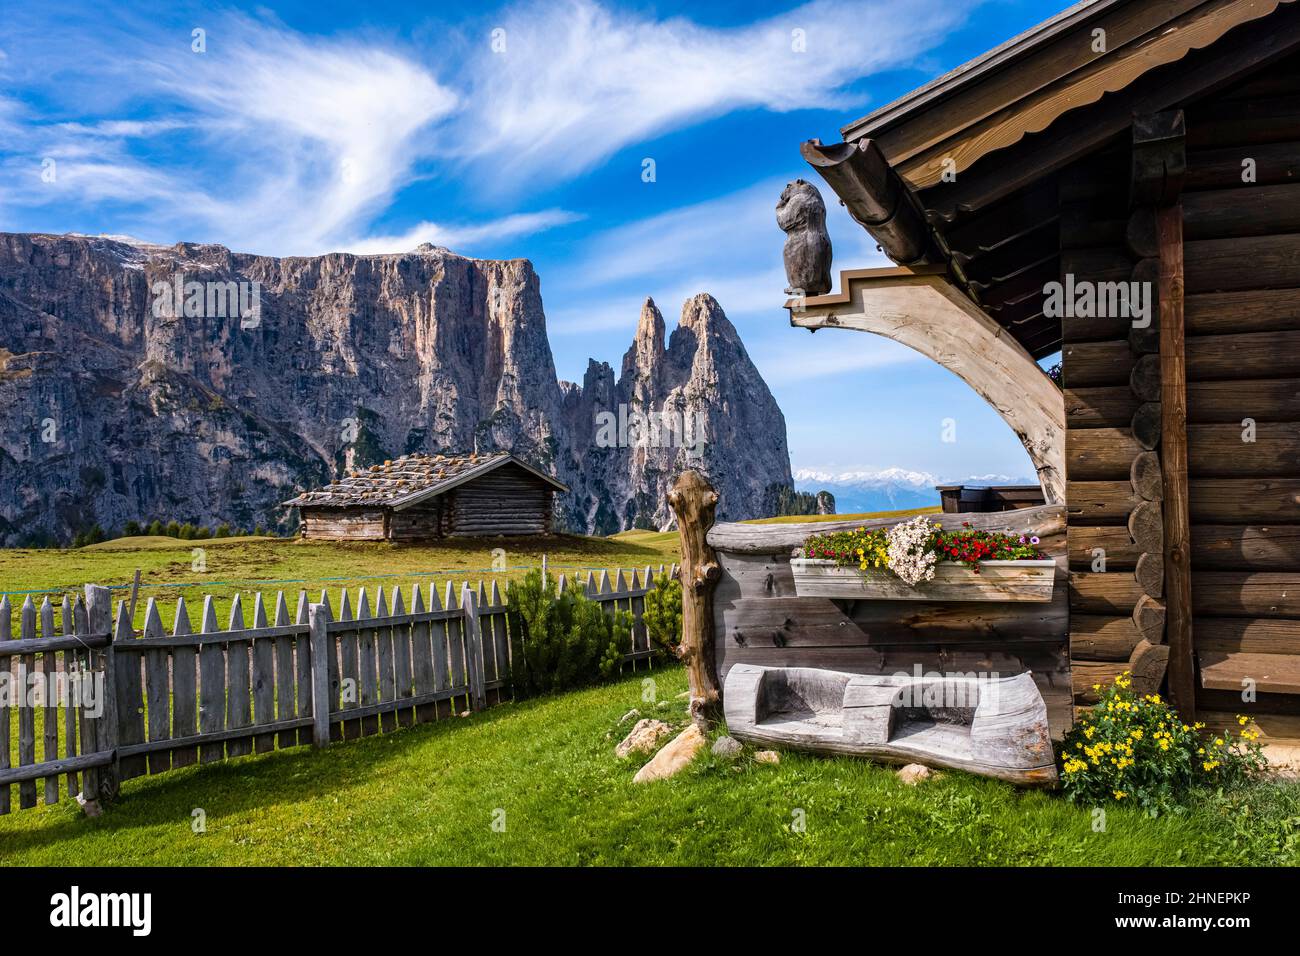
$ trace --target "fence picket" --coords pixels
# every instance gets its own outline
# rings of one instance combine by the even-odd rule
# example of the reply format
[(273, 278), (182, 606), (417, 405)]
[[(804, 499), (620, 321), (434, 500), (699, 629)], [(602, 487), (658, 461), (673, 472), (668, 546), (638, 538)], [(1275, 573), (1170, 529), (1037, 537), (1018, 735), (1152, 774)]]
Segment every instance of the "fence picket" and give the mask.
[[(225, 654), (221, 645), (216, 642), (202, 644), (199, 653), (200, 703), (200, 729), (202, 733), (220, 733), (225, 726), (226, 693)], [(200, 634), (210, 634), (218, 632), (219, 628), (212, 595), (205, 595)], [(224, 754), (224, 744), (220, 741), (200, 746), (200, 761), (206, 763), (222, 759)]]
[[(295, 690), (294, 637), (286, 635), (274, 639), (274, 719), (282, 721), (296, 717)], [(278, 591), (274, 613), (274, 626), (280, 627), (292, 625), (283, 590)], [(278, 733), (278, 747), (283, 748), (297, 744), (298, 730), (288, 730)]]
[[(227, 713), (226, 724), (228, 729), (243, 728), (251, 725), (250, 641), (240, 639), (232, 639), (226, 643), (227, 681)], [(237, 591), (232, 602), (228, 632), (238, 632), (247, 630), (240, 595)], [(237, 737), (227, 740), (227, 756), (232, 757), (247, 755), (252, 752), (252, 741), (246, 737)]]
[[(450, 655), (451, 634), (446, 620), (431, 621), (430, 629), (431, 633), (434, 676), (434, 690), (440, 692), (448, 689), (451, 685), (451, 674), (449, 665)], [(445, 605), (439, 599), (436, 583), (429, 582), (429, 611), (443, 610)], [(453, 701), (447, 700), (438, 702), (435, 706), (435, 711), (438, 716), (447, 716), (454, 708)]]
[[(75, 757), (78, 752), (78, 722), (76, 708), (69, 703), (64, 709), (65, 743), (65, 756), (69, 758)], [(68, 637), (75, 633), (75, 620), (70, 597), (65, 594), (61, 603), (60, 624), (63, 636)], [(61, 652), (62, 668), (65, 680), (70, 677), (75, 666), (75, 655), (72, 650)], [(69, 796), (71, 800), (80, 792), (79, 775), (77, 771), (69, 771), (66, 776)], [(8, 635), (7, 618), (0, 609), (0, 640)], [(4, 738), (8, 738), (7, 721), (2, 721), (0, 727), (4, 732)], [(7, 788), (0, 790), (0, 799), (7, 797)]]
[[(57, 761), (59, 752), (58, 729), (58, 697), (55, 692), (57, 679), (57, 653), (45, 650), (41, 655), (42, 677), (45, 683), (46, 696), (43, 722), (43, 762)], [(40, 609), (40, 636), (47, 639), (56, 637), (52, 604), (46, 595)], [(44, 802), (48, 805), (59, 801), (58, 774), (52, 774), (44, 778)]]
[[(170, 722), (169, 653), (164, 647), (145, 651), (145, 700), (149, 742), (169, 739), (171, 735)], [(147, 603), (143, 639), (158, 639), (165, 635), (155, 599), (151, 597)], [(171, 768), (170, 752), (163, 750), (153, 750), (148, 755), (148, 770), (150, 774), (161, 773)]]
[[(253, 725), (274, 723), (275, 719), (275, 638), (261, 638), (252, 642), (252, 687)], [(255, 600), (253, 628), (262, 629), (270, 627), (262, 593), (258, 592)], [(274, 750), (275, 736), (272, 732), (255, 735), (253, 742), (256, 754)]]
[[(395, 652), (393, 627), (389, 625), (375, 631), (378, 676), (376, 702), (391, 702), (396, 699), (394, 665)], [(380, 620), (389, 616), (384, 589), (380, 586), (377, 590), (375, 617)], [(379, 716), (379, 722), (384, 732), (390, 732), (396, 729), (397, 723), (395, 711), (386, 711)]]
[[(412, 661), (412, 632), (413, 628), (411, 624), (400, 624), (392, 627), (395, 700), (409, 699), (414, 695)], [(394, 617), (404, 616), (406, 612), (400, 586), (393, 588), (391, 611)], [(410, 726), (416, 721), (414, 712), (409, 706), (400, 708), (396, 711), (396, 719), (399, 726), (404, 727)]]
[[(173, 724), (173, 733), (178, 738), (194, 736), (198, 733), (196, 696), (197, 692), (196, 668), (198, 655), (195, 647), (182, 645), (172, 648)], [(191, 635), (192, 627), (183, 597), (178, 599), (173, 628), (173, 636), (182, 637)], [(199, 752), (197, 747), (187, 747), (172, 750), (172, 767), (188, 766), (197, 762)]]
[[(358, 630), (358, 663), (359, 669), (358, 702), (361, 707), (369, 707), (376, 702), (378, 693), (377, 644), (377, 630), (369, 626)], [(359, 624), (368, 622), (372, 618), (367, 592), (362, 587), (359, 592), (356, 613), (356, 619)], [(366, 716), (360, 720), (360, 736), (369, 736), (378, 732), (379, 724), (377, 716)]]
[[(35, 710), (28, 696), (29, 688), (29, 675), (35, 672), (35, 655), (29, 654), (18, 657), (18, 677), (16, 683), (19, 696), (19, 735), (18, 740), (19, 766), (31, 766), (36, 764), (35, 730)], [(21, 640), (34, 640), (36, 636), (36, 608), (29, 594), (23, 604), (20, 617)], [(19, 809), (34, 808), (37, 804), (36, 780), (24, 780), (19, 785)]]
[[(296, 694), (295, 715), (299, 717), (313, 716), (312, 704), (314, 689), (311, 668), (310, 635), (299, 634), (293, 642), (293, 664), (296, 677), (295, 684)], [(309, 610), (310, 604), (307, 592), (305, 589), (299, 591), (299, 598), (293, 623), (301, 625), (309, 625)], [(296, 733), (298, 745), (307, 745), (313, 742), (314, 731), (312, 727), (299, 728)], [(286, 746), (283, 734), (280, 746)]]
[[(356, 630), (337, 631), (335, 638), (339, 646), (340, 666), (340, 707), (345, 710), (358, 707), (360, 694), (358, 661), (359, 657), (359, 636)], [(353, 617), (348, 593), (345, 588), (341, 594), (338, 621), (351, 621)], [(361, 735), (361, 722), (357, 720), (343, 721), (342, 731), (343, 739), (355, 739)]]
[[(447, 620), (450, 655), (450, 679), (453, 687), (469, 689), (465, 665), (465, 632), (463, 619)], [(452, 581), (447, 581), (444, 605), (448, 610), (460, 605), (453, 587)], [(458, 695), (453, 698), (453, 711), (459, 711), (463, 700), (468, 711), (468, 698)]]

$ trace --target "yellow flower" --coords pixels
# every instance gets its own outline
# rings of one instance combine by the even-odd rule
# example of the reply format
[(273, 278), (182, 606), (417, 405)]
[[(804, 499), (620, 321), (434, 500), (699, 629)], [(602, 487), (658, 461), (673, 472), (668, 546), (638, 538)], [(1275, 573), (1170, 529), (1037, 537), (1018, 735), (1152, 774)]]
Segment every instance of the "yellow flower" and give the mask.
[(1120, 800), (1126, 797), (1127, 795), (1124, 791), (1118, 790), (1114, 790), (1113, 793), (1116, 800)]
[(1242, 715), (1238, 715), (1237, 718), (1239, 725), (1244, 726), (1248, 723), (1248, 717)]

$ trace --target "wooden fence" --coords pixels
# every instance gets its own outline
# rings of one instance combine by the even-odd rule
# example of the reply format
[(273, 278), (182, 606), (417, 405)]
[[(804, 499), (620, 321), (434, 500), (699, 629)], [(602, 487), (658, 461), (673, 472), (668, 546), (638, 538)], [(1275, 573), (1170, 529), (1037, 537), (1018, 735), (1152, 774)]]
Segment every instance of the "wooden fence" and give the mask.
[[(141, 634), (134, 630), (125, 600), (113, 614), (108, 588), (87, 584), (84, 596), (64, 596), (57, 606), (46, 597), (38, 608), (27, 595), (16, 617), (8, 596), (0, 597), (0, 681), (9, 680), (0, 692), (0, 814), (11, 812), (11, 788), (17, 786), (19, 809), (58, 802), (62, 777), (68, 798), (111, 799), (121, 781), (144, 774), (310, 743), (320, 746), (483, 709), (511, 697), (511, 647), (505, 604), (496, 581), (456, 587), (448, 580), (441, 596), (435, 584), (411, 586), (408, 602), (400, 589), (340, 593), (336, 606), (326, 591), (315, 604), (300, 590), (293, 613), (282, 591), (269, 600), (256, 593), (249, 616), (237, 594), (224, 629), (218, 621), (212, 596), (205, 596), (196, 626), (183, 599), (177, 601), (169, 634), (156, 601), (149, 599)], [(658, 570), (589, 573), (584, 583), (558, 575), (558, 588), (580, 587), (609, 613), (626, 609), (633, 614), (632, 650), (623, 659), (633, 667), (648, 666), (654, 654), (643, 618), (645, 597), (659, 574), (677, 572), (661, 565)]]

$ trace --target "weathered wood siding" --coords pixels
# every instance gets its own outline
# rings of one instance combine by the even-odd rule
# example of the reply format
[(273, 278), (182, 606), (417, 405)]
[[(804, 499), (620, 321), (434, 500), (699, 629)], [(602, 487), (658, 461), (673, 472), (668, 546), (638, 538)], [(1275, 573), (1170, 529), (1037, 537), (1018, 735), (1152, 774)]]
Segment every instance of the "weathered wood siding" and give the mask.
[(445, 500), (445, 533), (455, 536), (535, 535), (550, 533), (554, 490), (551, 486), (511, 463), (453, 489), (441, 497)]
[(444, 533), (441, 524), (444, 510), (442, 498), (438, 497), (429, 502), (392, 512), (389, 519), (389, 539), (395, 541), (420, 541), (439, 537)]
[[(967, 520), (975, 527), (1031, 531), (1041, 537), (1041, 550), (1057, 560), (1057, 582), (1051, 603), (846, 601), (796, 596), (790, 565), (791, 550), (811, 532), (863, 525), (854, 521), (762, 526), (718, 525), (710, 532), (709, 542), (718, 552), (722, 574), (714, 594), (715, 651), (720, 680), (736, 662), (775, 666), (807, 666), (867, 674), (979, 672), (1009, 676), (1030, 671), (1046, 703), (1053, 736), (1058, 738), (1071, 722), (1071, 680), (1067, 638), (1069, 592), (1066, 586), (1065, 506), (1052, 505), (1011, 513), (934, 515), (944, 526), (959, 527)], [(864, 522), (869, 525), (892, 524), (887, 520)]]
[(358, 507), (354, 508), (320, 507), (302, 506), (301, 511), (301, 532), (304, 537), (317, 539), (347, 541), (383, 540), (385, 536), (385, 512), (380, 509)]

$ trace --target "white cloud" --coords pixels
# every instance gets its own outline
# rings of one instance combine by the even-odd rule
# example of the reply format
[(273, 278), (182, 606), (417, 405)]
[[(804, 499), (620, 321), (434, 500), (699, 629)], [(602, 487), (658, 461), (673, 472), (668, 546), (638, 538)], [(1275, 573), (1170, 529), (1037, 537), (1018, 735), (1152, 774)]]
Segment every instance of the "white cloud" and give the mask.
[(581, 215), (561, 209), (549, 209), (538, 212), (516, 214), (472, 225), (443, 225), (432, 222), (422, 222), (399, 235), (359, 238), (341, 245), (342, 251), (364, 254), (399, 252), (408, 251), (425, 242), (447, 247), (457, 251), (482, 243), (528, 235), (581, 220)]
[(872, 2), (817, 0), (745, 27), (710, 28), (680, 17), (657, 21), (637, 12), (613, 11), (590, 0), (570, 0), (561, 7), (537, 4), (514, 7), (502, 21), (505, 49), (494, 53), (485, 42), (470, 70), (472, 81), (455, 151), (465, 157), (493, 156), (493, 178), (559, 178), (588, 169), (620, 148), (690, 123), (740, 109), (843, 108), (855, 102), (845, 95), (845, 86), (858, 78), (911, 63), (962, 21), (979, 0), (876, 0)]

